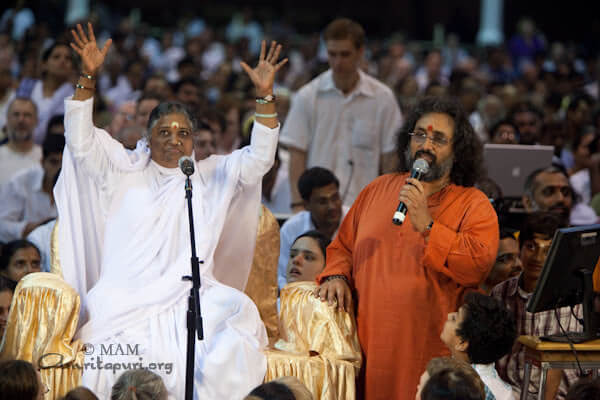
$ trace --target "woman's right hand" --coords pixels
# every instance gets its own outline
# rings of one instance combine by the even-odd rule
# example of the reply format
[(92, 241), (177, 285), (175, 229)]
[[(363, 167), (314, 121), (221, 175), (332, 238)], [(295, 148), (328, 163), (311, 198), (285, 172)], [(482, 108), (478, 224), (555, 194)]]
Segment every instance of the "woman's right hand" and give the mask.
[(73, 28), (71, 31), (74, 41), (70, 43), (71, 47), (80, 55), (82, 62), (82, 72), (86, 74), (94, 76), (103, 63), (106, 55), (113, 40), (108, 39), (101, 50), (98, 48), (92, 25), (89, 21), (88, 23), (88, 35), (86, 35), (80, 24), (77, 24), (77, 32)]

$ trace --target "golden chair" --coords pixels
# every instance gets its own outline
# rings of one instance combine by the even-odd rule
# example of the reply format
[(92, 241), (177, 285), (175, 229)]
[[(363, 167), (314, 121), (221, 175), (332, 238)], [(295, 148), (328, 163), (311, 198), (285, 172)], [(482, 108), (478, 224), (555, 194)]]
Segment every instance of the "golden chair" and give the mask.
[(278, 288), (277, 279), (277, 269), (280, 243), (279, 228), (278, 222), (271, 212), (263, 205), (261, 207), (255, 249), (251, 268), (245, 290), (245, 294), (253, 300), (259, 310), (260, 316), (266, 328), (270, 344), (279, 338), (278, 328), (277, 301)]
[(279, 254), (279, 231), (277, 221), (263, 205), (259, 222), (255, 252), (252, 266), (245, 292), (256, 304), (267, 329), (269, 340), (274, 346), (266, 350), (267, 362), (267, 370), (265, 382), (286, 376), (295, 376), (310, 390), (315, 400), (354, 399), (356, 395), (355, 380), (361, 365), (361, 352), (356, 331), (356, 323), (352, 315), (329, 306), (311, 295), (316, 285), (310, 282), (300, 282), (287, 285), (280, 293), (281, 311), (278, 319), (276, 306), (277, 294), (277, 266)]
[(84, 360), (83, 345), (78, 341), (73, 341), (79, 318), (80, 299), (77, 293), (60, 276), (50, 273), (39, 272), (30, 274), (21, 279), (14, 293), (5, 334), (0, 347), (0, 360), (18, 359), (28, 361), (40, 370), (42, 382), (47, 385), (50, 391), (45, 398), (54, 400), (62, 397), (70, 390), (80, 385)]
[(356, 329), (356, 323), (353, 315), (330, 306), (313, 295), (316, 284), (312, 282), (297, 282), (286, 285), (281, 292), (280, 331), (281, 339), (275, 343), (274, 349), (267, 350), (267, 371), (265, 382), (285, 376), (294, 376), (307, 386), (316, 400), (354, 399), (356, 395), (355, 381), (361, 366), (362, 357)]

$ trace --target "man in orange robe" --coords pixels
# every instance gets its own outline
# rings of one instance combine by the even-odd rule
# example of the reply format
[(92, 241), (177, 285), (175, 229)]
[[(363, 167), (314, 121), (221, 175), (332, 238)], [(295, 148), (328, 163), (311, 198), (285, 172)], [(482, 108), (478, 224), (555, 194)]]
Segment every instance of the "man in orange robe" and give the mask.
[[(448, 313), (456, 311), (466, 290), (477, 287), (487, 276), (495, 260), (499, 239), (498, 218), (487, 197), (473, 186), (481, 173), (482, 147), (464, 113), (456, 102), (448, 99), (426, 98), (420, 102), (409, 118), (399, 138), (399, 153), (410, 167), (417, 158), (425, 159), (431, 166), (421, 181), (409, 178), (407, 174), (387, 174), (376, 179), (361, 192), (342, 224), (336, 237), (327, 250), (327, 266), (317, 280), (321, 285), (314, 294), (349, 311), (353, 309), (353, 292), (357, 307), (358, 334), (365, 359), (361, 373), (361, 399), (414, 399), (419, 378), (430, 358), (449, 354), (439, 337)], [(392, 223), (392, 217), (400, 199), (408, 208), (404, 223), (399, 226)]]

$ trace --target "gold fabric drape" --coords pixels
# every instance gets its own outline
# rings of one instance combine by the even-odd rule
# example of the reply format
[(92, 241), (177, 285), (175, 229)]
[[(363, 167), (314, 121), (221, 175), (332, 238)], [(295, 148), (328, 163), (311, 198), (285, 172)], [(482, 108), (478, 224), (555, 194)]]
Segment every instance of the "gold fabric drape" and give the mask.
[(265, 382), (284, 376), (295, 376), (307, 386), (316, 400), (354, 399), (356, 395), (355, 381), (361, 366), (362, 357), (356, 329), (356, 323), (353, 315), (329, 306), (326, 302), (322, 302), (312, 294), (317, 285), (312, 282), (295, 282), (287, 285), (281, 292), (280, 332), (281, 338), (275, 345), (275, 349), (267, 351), (267, 371)]
[(58, 236), (59, 222), (58, 218), (57, 218), (53, 229), (51, 235), (50, 258), (51, 262), (50, 263), (50, 272), (55, 274), (61, 277), (63, 277), (62, 273), (62, 269), (60, 263), (59, 254), (58, 247), (59, 249), (58, 242)]
[(261, 214), (259, 220), (255, 250), (252, 265), (246, 287), (245, 292), (254, 302), (257, 306), (262, 320), (266, 328), (270, 343), (273, 343), (279, 336), (278, 330), (277, 297), (278, 293), (277, 274), (280, 241), (279, 236), (279, 226), (277, 220), (269, 210), (262, 204)]
[(84, 360), (81, 342), (72, 340), (76, 330), (79, 316), (80, 302), (78, 294), (56, 274), (40, 272), (30, 274), (21, 279), (14, 293), (3, 342), (0, 346), (0, 360), (20, 359), (31, 362), (40, 369), (42, 381), (51, 389), (44, 399), (58, 399), (75, 387), (80, 385)]

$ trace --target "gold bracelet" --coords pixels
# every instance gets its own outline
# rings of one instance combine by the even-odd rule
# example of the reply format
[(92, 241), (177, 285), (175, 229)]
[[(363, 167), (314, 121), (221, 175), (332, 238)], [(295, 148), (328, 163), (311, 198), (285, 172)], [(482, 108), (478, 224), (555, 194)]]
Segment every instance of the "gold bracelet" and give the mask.
[(87, 87), (82, 85), (78, 83), (76, 85), (77, 90), (78, 89), (82, 89), (86, 90), (95, 91), (95, 88), (93, 87)]
[(81, 77), (83, 77), (89, 80), (95, 80), (95, 77), (94, 76), (83, 73), (81, 73)]

